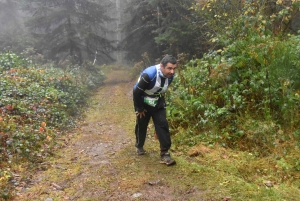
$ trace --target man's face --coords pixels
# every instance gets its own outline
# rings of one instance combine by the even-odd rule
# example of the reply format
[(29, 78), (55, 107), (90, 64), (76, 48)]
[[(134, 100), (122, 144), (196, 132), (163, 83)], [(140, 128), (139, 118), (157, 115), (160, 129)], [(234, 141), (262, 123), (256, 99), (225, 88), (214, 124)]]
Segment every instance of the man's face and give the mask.
[(168, 78), (170, 78), (174, 75), (176, 67), (177, 67), (177, 64), (167, 63), (168, 64), (164, 67), (161, 63), (160, 66), (161, 70), (164, 76)]

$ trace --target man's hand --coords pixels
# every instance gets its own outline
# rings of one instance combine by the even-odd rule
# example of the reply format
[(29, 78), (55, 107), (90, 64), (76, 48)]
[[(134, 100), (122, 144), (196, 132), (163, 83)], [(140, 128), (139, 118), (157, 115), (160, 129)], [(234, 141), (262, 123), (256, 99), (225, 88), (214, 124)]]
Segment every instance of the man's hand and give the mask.
[(140, 118), (144, 117), (146, 112), (148, 111), (144, 109), (144, 111), (140, 112), (136, 111), (136, 116), (139, 116)]

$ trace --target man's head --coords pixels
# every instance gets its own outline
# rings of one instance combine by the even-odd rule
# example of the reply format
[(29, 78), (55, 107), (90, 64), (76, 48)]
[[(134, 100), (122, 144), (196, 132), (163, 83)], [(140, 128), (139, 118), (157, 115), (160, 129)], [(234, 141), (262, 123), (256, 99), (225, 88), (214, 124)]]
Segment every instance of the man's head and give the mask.
[(177, 63), (176, 59), (172, 56), (170, 55), (166, 55), (162, 60), (160, 64), (160, 67), (162, 72), (165, 77), (169, 78), (173, 76), (175, 72), (176, 66), (177, 68)]

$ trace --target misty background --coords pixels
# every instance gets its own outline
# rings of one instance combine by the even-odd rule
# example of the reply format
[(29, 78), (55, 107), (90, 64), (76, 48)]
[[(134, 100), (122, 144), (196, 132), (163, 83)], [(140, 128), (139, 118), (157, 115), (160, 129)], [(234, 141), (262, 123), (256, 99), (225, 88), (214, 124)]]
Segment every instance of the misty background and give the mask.
[(97, 64), (116, 62), (122, 63), (125, 57), (124, 50), (120, 50), (119, 45), (124, 37), (124, 32), (122, 32), (122, 27), (129, 16), (125, 14), (125, 8), (129, 0), (117, 0), (85, 1), (81, 0), (69, 1), (52, 1), (43, 0), (39, 1), (29, 0), (24, 1), (6, 0), (0, 0), (0, 51), (12, 51), (18, 53), (25, 51), (29, 51), (43, 55), (46, 60), (51, 60), (58, 63), (66, 59), (71, 59), (76, 63), (81, 64), (87, 60), (94, 62), (96, 57)]
[[(243, 1), (236, 1), (233, 7), (229, 4), (220, 5), (211, 12), (211, 17), (192, 8), (199, 3), (207, 1), (183, 0), (170, 0), (166, 1), (156, 0), (58, 0), (26, 0), (22, 1), (12, 0), (0, 0), (0, 51), (11, 51), (18, 54), (22, 53), (26, 58), (37, 54), (45, 63), (51, 61), (60, 64), (67, 60), (74, 64), (82, 65), (88, 62), (99, 65), (113, 63), (133, 64), (142, 60), (148, 60), (152, 63), (160, 58), (165, 54), (170, 54), (176, 56), (183, 53), (185, 58), (201, 58), (207, 51), (221, 49), (220, 44), (212, 42), (211, 38), (224, 33), (224, 28), (218, 30), (213, 23), (209, 24), (207, 19), (214, 19), (218, 12), (218, 9), (238, 13), (243, 6)], [(287, 23), (281, 22), (284, 31), (296, 34), (300, 27), (298, 11)], [(270, 0), (267, 5), (265, 12), (270, 16), (276, 11), (276, 4)], [(225, 27), (229, 24), (225, 21), (217, 25), (221, 27)]]
[(197, 1), (191, 0), (170, 0), (166, 1), (156, 0), (61, 0), (54, 1), (50, 0), (26, 0), (22, 1), (10, 0), (0, 0), (0, 19), (1, 23), (0, 34), (0, 51), (12, 51), (18, 54), (22, 53), (27, 57), (38, 55), (45, 62), (53, 62), (59, 64), (67, 60), (74, 64), (82, 65), (88, 61), (99, 65), (113, 63), (133, 64), (142, 60), (146, 60), (152, 63), (166, 54), (176, 55), (184, 53), (186, 58), (199, 58), (216, 45), (209, 41), (211, 37), (208, 33), (213, 33), (211, 27), (206, 26), (206, 21), (196, 10), (190, 9)]

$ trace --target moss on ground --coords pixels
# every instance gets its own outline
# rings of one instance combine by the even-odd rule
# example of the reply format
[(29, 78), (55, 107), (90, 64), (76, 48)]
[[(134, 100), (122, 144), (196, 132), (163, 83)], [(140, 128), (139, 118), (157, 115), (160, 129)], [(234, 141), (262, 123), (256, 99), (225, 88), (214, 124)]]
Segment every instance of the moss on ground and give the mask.
[[(197, 152), (194, 157), (189, 157), (185, 151), (173, 150), (172, 155), (177, 162), (175, 166), (168, 167), (159, 163), (159, 145), (153, 134), (153, 128), (149, 125), (149, 134), (147, 138), (145, 148), (148, 154), (141, 156), (136, 155), (134, 144), (135, 137), (134, 133), (135, 115), (133, 111), (131, 94), (133, 83), (126, 75), (127, 70), (111, 71), (105, 86), (99, 89), (90, 100), (90, 106), (86, 113), (86, 118), (81, 127), (63, 138), (64, 146), (56, 152), (54, 157), (44, 164), (48, 164), (45, 170), (31, 173), (35, 182), (29, 189), (20, 191), (15, 200), (44, 200), (49, 197), (55, 200), (179, 200), (273, 200), (300, 200), (299, 187), (288, 183), (280, 183), (280, 177), (276, 179), (276, 171), (267, 165), (268, 161), (259, 160), (251, 154), (218, 147), (207, 147), (203, 150), (200, 145), (192, 150)], [(114, 84), (114, 80), (122, 75), (123, 82)], [(257, 171), (265, 171), (265, 176), (261, 176)], [(266, 186), (267, 181), (273, 182), (270, 187)]]

